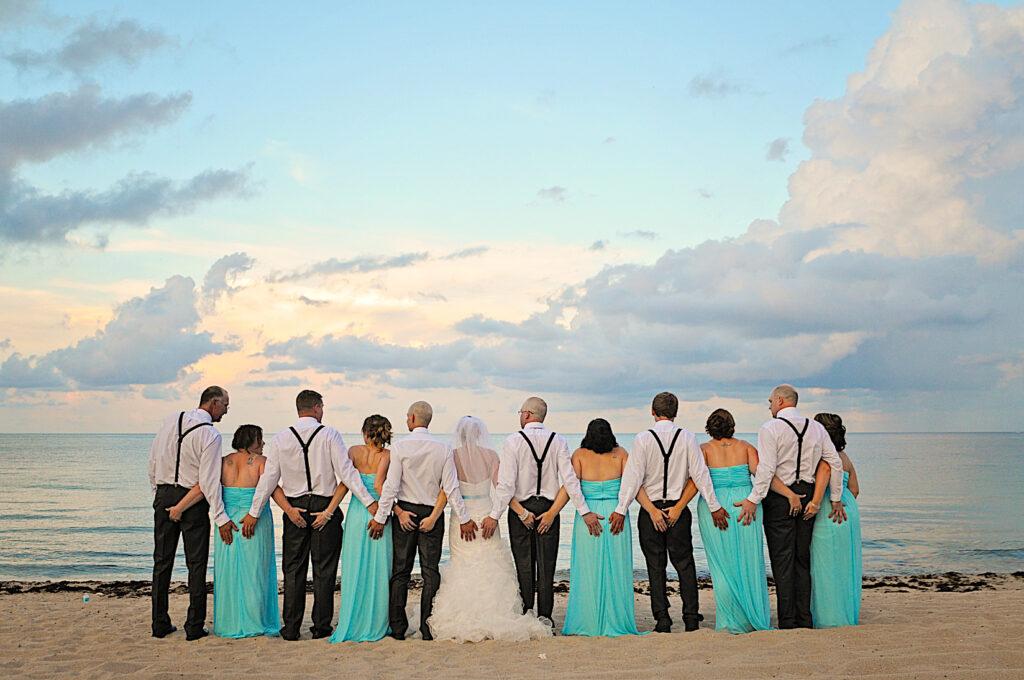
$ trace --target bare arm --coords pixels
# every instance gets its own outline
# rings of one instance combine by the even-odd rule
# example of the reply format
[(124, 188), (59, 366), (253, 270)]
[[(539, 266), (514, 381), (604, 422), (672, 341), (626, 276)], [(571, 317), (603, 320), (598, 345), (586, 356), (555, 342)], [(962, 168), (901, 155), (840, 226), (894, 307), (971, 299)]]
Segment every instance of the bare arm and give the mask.
[(201, 500), (204, 496), (197, 482), (177, 504), (166, 509), (173, 521), (180, 521), (183, 512), (194, 505)]
[(851, 493), (855, 498), (859, 497), (859, 484), (855, 468), (852, 462), (846, 454), (842, 453), (841, 455), (844, 461), (844, 467), (848, 467), (849, 476), (849, 480), (847, 485)]
[(537, 531), (540, 535), (546, 533), (550, 528), (561, 511), (571, 498), (564, 486), (560, 488), (551, 507), (538, 518)]
[(322, 530), (330, 520), (340, 504), (341, 501), (348, 492), (347, 486), (343, 483), (339, 483), (327, 507), (323, 511), (316, 513), (312, 513), (315, 518), (312, 524), (313, 529)]
[(279, 485), (273, 492), (271, 497), (274, 501), (281, 509), (283, 514), (297, 527), (302, 528), (306, 527), (306, 522), (301, 510), (291, 505), (282, 489)]
[(386, 450), (384, 451), (378, 464), (375, 476), (374, 487), (379, 497), (383, 490), (384, 483), (390, 462), (390, 452)]
[(770, 490), (775, 492), (792, 501), (792, 499), (798, 499), (802, 497), (797, 494), (787, 487), (777, 475), (773, 475), (770, 485)]
[(428, 532), (433, 529), (437, 521), (443, 514), (444, 509), (447, 503), (447, 495), (443, 488), (439, 493), (434, 506), (430, 514), (425, 518), (420, 521), (419, 526), (420, 532)]
[(527, 528), (532, 528), (536, 518), (533, 514), (528, 512), (521, 504), (521, 503), (513, 498), (509, 503), (509, 508), (517, 515)]
[[(540, 516), (537, 531), (540, 535), (546, 533), (552, 525), (560, 512), (570, 499), (569, 493), (564, 484), (558, 492), (551, 507)], [(578, 455), (574, 454), (571, 458), (571, 463), (577, 480), (582, 473), (582, 465)]]
[(831, 473), (831, 468), (826, 460), (822, 459), (816, 468), (814, 492), (811, 501), (804, 510), (804, 519), (808, 520), (813, 518), (817, 513), (826, 492), (829, 488)]
[(747, 451), (748, 465), (748, 469), (752, 475), (756, 474), (759, 463), (759, 456), (756, 448), (748, 445)]

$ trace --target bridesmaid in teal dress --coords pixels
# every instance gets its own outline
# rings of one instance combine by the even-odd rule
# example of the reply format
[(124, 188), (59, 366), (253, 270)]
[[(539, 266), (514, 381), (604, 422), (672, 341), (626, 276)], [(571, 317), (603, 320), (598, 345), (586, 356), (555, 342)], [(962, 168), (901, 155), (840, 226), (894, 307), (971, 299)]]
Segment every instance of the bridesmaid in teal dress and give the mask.
[[(380, 640), (390, 632), (388, 616), (389, 582), (393, 550), (390, 534), (392, 522), (388, 523), (380, 540), (372, 540), (367, 530), (371, 515), (358, 499), (352, 498), (345, 518), (341, 562), (341, 602), (337, 627), (329, 641), (333, 643), (348, 641), (364, 642)], [(361, 475), (363, 483), (374, 499), (378, 500), (388, 469), (390, 452), (386, 447), (391, 441), (391, 425), (386, 417), (373, 415), (365, 419), (361, 430), (366, 445), (350, 447), (349, 454), (352, 462)]]
[[(815, 628), (857, 625), (859, 620), (862, 578), (862, 543), (858, 502), (859, 485), (855, 468), (845, 452), (845, 427), (837, 414), (819, 413), (814, 419), (824, 426), (842, 460), (844, 469), (842, 501), (848, 521), (836, 524), (824, 513), (818, 513), (811, 543), (811, 605), (812, 621)], [(827, 490), (829, 469), (819, 466), (813, 502), (819, 506)]]
[[(752, 524), (744, 525), (738, 521), (739, 510), (735, 504), (745, 499), (752, 491), (751, 475), (756, 472), (758, 461), (757, 449), (746, 442), (733, 438), (735, 423), (731, 414), (722, 408), (711, 413), (705, 428), (712, 439), (701, 447), (710, 472), (715, 494), (722, 506), (729, 511), (732, 519), (727, 530), (721, 531), (714, 525), (708, 505), (702, 496), (698, 505), (698, 523), (708, 562), (714, 588), (716, 629), (736, 633), (770, 629), (770, 606), (766, 578), (761, 511), (759, 506)], [(687, 492), (696, 492), (695, 486), (688, 484)]]
[[(593, 536), (577, 512), (573, 530), (569, 595), (563, 631), (563, 635), (606, 636), (638, 635), (634, 610), (634, 586), (631, 530), (628, 516), (623, 531), (616, 535), (611, 534), (607, 519), (616, 509), (622, 473), (629, 454), (617, 444), (609, 422), (603, 419), (594, 419), (589, 425), (581, 446), (572, 456), (572, 464), (581, 484), (583, 494), (590, 509), (603, 518), (600, 536)], [(569, 498), (563, 487), (550, 510), (542, 515), (538, 531), (545, 533)]]
[[(238, 533), (228, 545), (215, 531), (214, 568), (214, 634), (221, 637), (238, 638), (257, 636), (277, 636), (280, 626), (273, 521), (269, 507), (265, 506), (251, 538), (244, 538)], [(224, 457), (222, 464), (222, 489), (225, 512), (239, 527), (251, 504), (258, 481), (263, 472), (266, 459), (262, 454), (263, 444), (262, 429), (254, 425), (243, 425), (235, 431), (232, 444), (236, 451)]]

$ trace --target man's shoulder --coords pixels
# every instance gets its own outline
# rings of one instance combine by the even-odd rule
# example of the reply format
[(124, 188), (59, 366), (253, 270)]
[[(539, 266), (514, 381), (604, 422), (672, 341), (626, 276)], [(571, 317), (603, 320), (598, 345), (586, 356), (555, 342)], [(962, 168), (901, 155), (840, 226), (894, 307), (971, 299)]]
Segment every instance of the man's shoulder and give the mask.
[(650, 428), (646, 428), (637, 432), (634, 438), (634, 445), (639, 444), (646, 443), (650, 443), (652, 439), (653, 435)]
[(811, 430), (815, 431), (820, 439), (827, 439), (831, 442), (830, 436), (827, 430), (824, 425), (817, 421), (813, 419), (809, 419), (809, 431)]
[(523, 442), (521, 431), (523, 430), (518, 430), (508, 435), (504, 441), (504, 446), (508, 447), (508, 446)]

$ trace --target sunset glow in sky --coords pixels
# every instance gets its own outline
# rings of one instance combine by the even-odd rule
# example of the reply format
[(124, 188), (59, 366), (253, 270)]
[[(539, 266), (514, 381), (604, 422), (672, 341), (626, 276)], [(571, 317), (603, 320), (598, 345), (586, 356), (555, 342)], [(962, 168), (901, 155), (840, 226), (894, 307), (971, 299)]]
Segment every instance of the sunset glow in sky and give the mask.
[(292, 420), (294, 393), (307, 386), (326, 394), (328, 422), (349, 432), (375, 411), (398, 421), (415, 398), (433, 402), (440, 432), (466, 413), (480, 415), (496, 433), (516, 428), (518, 405), (531, 393), (546, 397), (555, 429), (577, 432), (598, 415), (624, 433), (648, 426), (650, 396), (667, 388), (684, 400), (680, 422), (697, 431), (716, 406), (734, 410), (741, 431), (753, 431), (767, 415), (766, 392), (780, 381), (799, 386), (805, 412), (835, 411), (859, 431), (1024, 430), (1024, 6), (936, 0), (837, 4), (523, 3), (482, 7), (466, 3), (306, 4), (253, 7), (247, 3), (50, 3), (15, 0), (0, 3), (0, 432), (149, 432), (169, 411), (192, 406), (203, 385), (222, 384), (233, 401), (223, 430), (251, 421), (275, 431)]

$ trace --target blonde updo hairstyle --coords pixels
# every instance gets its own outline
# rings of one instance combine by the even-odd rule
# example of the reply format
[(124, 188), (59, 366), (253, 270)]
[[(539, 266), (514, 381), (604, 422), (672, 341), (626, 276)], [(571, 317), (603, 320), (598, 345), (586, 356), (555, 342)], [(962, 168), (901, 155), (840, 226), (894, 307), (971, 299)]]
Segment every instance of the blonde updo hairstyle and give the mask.
[(377, 413), (366, 418), (362, 426), (362, 433), (368, 442), (382, 449), (387, 447), (390, 443), (392, 439), (392, 426), (389, 420), (385, 417)]

